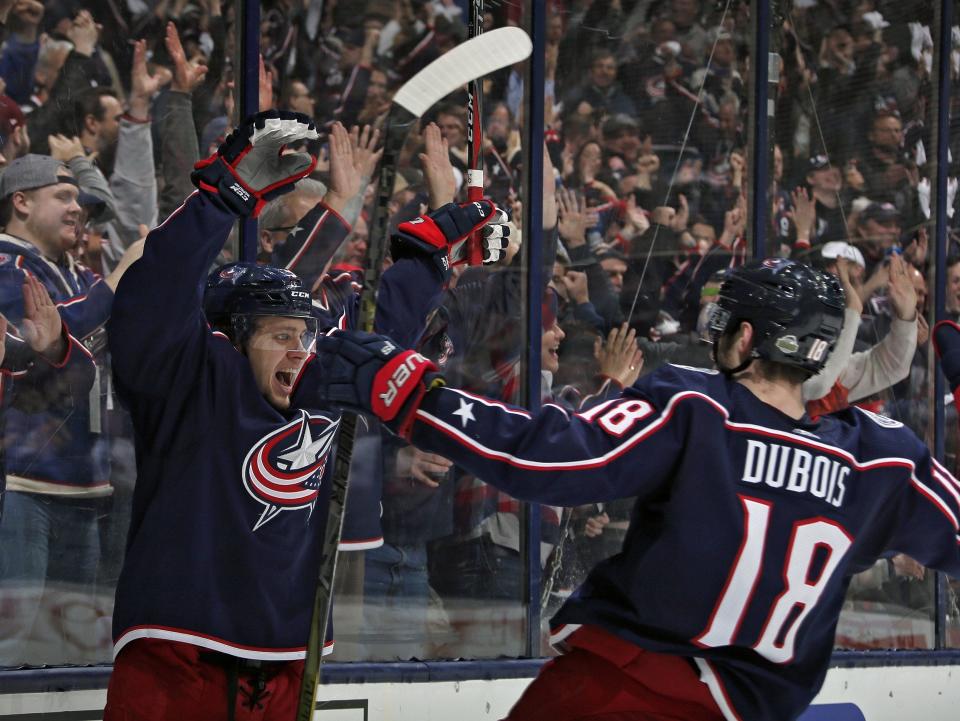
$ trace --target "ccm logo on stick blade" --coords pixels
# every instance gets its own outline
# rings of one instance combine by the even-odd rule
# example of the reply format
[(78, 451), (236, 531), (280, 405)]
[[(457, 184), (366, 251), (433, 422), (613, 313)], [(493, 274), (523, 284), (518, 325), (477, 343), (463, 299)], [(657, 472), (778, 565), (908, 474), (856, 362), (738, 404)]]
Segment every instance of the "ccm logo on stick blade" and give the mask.
[(377, 374), (374, 381), (372, 409), (377, 416), (384, 420), (392, 420), (397, 414), (409, 395), (417, 385), (424, 372), (432, 366), (431, 362), (415, 351), (409, 351), (394, 358), (383, 367)]

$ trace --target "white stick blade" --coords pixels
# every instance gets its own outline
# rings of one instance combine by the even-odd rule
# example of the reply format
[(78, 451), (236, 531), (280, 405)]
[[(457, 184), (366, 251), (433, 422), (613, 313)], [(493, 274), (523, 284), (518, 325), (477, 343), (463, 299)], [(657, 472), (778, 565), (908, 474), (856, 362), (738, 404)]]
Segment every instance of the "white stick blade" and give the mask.
[(527, 58), (532, 52), (532, 42), (525, 31), (516, 27), (504, 27), (487, 32), (460, 44), (432, 62), (401, 87), (394, 97), (393, 101), (418, 117), (422, 116), (431, 106), (450, 93), (469, 82)]

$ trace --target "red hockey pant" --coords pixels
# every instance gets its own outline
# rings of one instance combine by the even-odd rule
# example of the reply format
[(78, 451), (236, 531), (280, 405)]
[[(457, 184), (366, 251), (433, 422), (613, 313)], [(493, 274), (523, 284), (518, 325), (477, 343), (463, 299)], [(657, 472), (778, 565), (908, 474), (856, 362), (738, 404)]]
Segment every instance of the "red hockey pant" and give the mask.
[(688, 659), (647, 651), (594, 627), (582, 627), (565, 641), (571, 651), (548, 662), (511, 710), (506, 721), (690, 721), (723, 721), (722, 714)]
[(190, 644), (154, 639), (139, 639), (124, 647), (117, 658), (109, 685), (103, 721), (224, 721), (229, 718), (228, 699), (233, 699), (233, 720), (238, 721), (288, 721), (295, 718), (304, 661), (268, 662), (261, 669), (238, 668), (235, 659)]

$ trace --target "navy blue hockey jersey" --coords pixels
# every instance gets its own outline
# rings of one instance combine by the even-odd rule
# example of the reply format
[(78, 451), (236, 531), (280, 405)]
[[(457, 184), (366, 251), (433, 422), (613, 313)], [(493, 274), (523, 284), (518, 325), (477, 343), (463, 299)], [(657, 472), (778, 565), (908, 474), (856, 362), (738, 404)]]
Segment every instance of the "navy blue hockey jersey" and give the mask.
[[(308, 360), (296, 382), (289, 411), (277, 411), (258, 391), (249, 361), (222, 334), (210, 331), (202, 311), (203, 280), (237, 217), (206, 193), (195, 193), (147, 238), (143, 256), (126, 272), (119, 286), (108, 330), (117, 390), (133, 421), (137, 454), (137, 476), (125, 562), (117, 588), (113, 625), (116, 655), (128, 642), (145, 637), (182, 641), (242, 657), (278, 660), (303, 659), (319, 565), (339, 411), (319, 405), (309, 378), (316, 364)], [(396, 263), (382, 278), (384, 290), (392, 284), (439, 288), (439, 279), (424, 279), (433, 262)], [(338, 326), (350, 322), (352, 297), (334, 281), (325, 289), (337, 292), (339, 300), (316, 312)], [(379, 489), (366, 504), (351, 492), (350, 501), (364, 518), (379, 519)]]
[(454, 389), (431, 390), (417, 412), (411, 440), (418, 447), (441, 455), (522, 500), (566, 506), (638, 496), (622, 551), (598, 565), (551, 621), (556, 643), (585, 623), (599, 626), (643, 648), (693, 658), (726, 719), (785, 721), (797, 717), (821, 687), (833, 647), (836, 623), (850, 578), (883, 555), (901, 551), (932, 568), (959, 575), (960, 485), (901, 423), (857, 409), (813, 421), (792, 419), (754, 396), (745, 386), (714, 372), (668, 366), (644, 378), (622, 395), (576, 415), (548, 405), (538, 415)]
[(119, 284), (108, 333), (118, 394), (132, 415), (137, 455), (137, 475), (126, 554), (117, 589), (113, 622), (115, 653), (137, 638), (146, 637), (182, 641), (242, 657), (277, 660), (303, 658), (320, 555), (327, 494), (319, 491), (340, 415), (305, 403), (294, 393), (288, 412), (277, 411), (259, 392), (248, 360), (222, 334), (211, 332), (202, 313), (203, 280), (237, 217), (205, 193), (196, 193), (147, 237), (143, 257), (130, 267)]

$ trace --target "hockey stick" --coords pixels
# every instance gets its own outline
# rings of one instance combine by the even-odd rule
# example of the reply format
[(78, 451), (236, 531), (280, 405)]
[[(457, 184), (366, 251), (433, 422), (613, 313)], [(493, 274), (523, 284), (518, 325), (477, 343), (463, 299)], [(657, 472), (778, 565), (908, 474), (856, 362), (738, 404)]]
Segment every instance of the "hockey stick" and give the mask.
[[(467, 84), (467, 116), (466, 120), (468, 165), (467, 176), (468, 201), (482, 200), (484, 190), (482, 136), (482, 79), (476, 79)], [(483, 31), (483, 0), (472, 0), (470, 4), (470, 16), (468, 28), (468, 39), (480, 36)], [(482, 262), (482, 251), (480, 233), (476, 231), (468, 241), (468, 264), (479, 266)]]
[[(509, 27), (496, 30), (461, 44), (434, 61), (403, 85), (394, 96), (386, 124), (375, 217), (371, 224), (370, 243), (360, 300), (362, 328), (372, 331), (376, 304), (375, 296), (387, 247), (388, 202), (393, 193), (397, 159), (413, 123), (442, 98), (472, 80), (528, 58), (533, 46), (526, 33), (519, 28)], [(324, 533), (317, 587), (315, 594), (296, 721), (310, 721), (314, 712), (324, 644), (331, 607), (338, 548), (340, 542), (357, 419), (356, 414), (343, 414), (332, 473), (329, 505)]]

